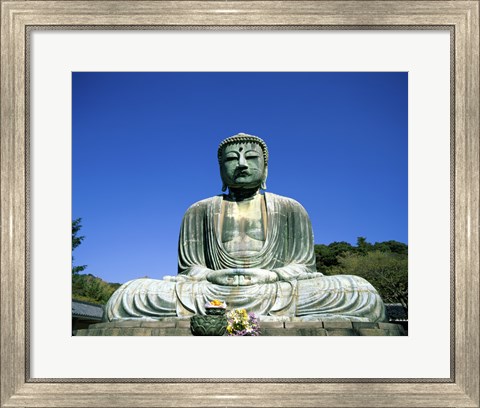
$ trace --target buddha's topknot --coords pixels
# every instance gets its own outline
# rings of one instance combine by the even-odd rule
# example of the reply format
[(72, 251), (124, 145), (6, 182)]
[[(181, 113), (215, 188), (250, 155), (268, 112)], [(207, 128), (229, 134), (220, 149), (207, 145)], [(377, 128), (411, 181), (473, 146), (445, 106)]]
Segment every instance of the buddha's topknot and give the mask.
[(243, 133), (240, 133), (233, 136), (229, 137), (225, 139), (219, 144), (218, 151), (218, 157), (219, 163), (221, 163), (223, 150), (226, 146), (231, 144), (246, 143), (257, 143), (262, 148), (264, 161), (266, 166), (268, 162), (268, 151), (266, 143), (260, 138), (256, 136)]

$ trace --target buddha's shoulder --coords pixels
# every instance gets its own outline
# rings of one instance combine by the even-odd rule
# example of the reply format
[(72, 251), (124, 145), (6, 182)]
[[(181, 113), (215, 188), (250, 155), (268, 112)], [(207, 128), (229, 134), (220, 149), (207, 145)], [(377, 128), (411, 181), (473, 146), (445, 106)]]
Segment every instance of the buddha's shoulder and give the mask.
[(221, 202), (223, 195), (217, 195), (219, 196), (215, 196), (203, 199), (194, 203), (187, 209), (186, 213), (193, 212), (203, 211), (211, 205), (218, 202)]
[(266, 199), (272, 201), (273, 201), (278, 205), (282, 205), (288, 207), (296, 208), (300, 209), (304, 211), (304, 207), (299, 202), (292, 198), (272, 193), (265, 193)]
[[(306, 214), (305, 208), (299, 202), (292, 198), (276, 194), (275, 193), (265, 192), (266, 201), (269, 202), (275, 206), (293, 211), (298, 211)], [(213, 205), (220, 205), (225, 195), (218, 195), (216, 196), (210, 197), (196, 202), (187, 209), (186, 214), (199, 213), (206, 211), (206, 209)]]

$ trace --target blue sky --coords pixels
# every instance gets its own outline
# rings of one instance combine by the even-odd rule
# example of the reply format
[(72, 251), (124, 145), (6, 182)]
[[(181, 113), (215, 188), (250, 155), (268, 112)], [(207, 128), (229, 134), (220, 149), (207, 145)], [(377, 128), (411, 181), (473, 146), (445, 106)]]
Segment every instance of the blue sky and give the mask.
[(294, 198), (305, 207), (311, 218), (316, 244), (346, 241), (355, 244), (358, 236), (365, 236), (369, 242), (395, 240), (407, 243), (408, 231), (408, 73), (154, 73), (95, 73), (77, 72), (72, 74), (73, 196), (72, 219), (82, 217), (84, 241), (74, 252), (75, 264), (88, 264), (86, 271), (108, 281), (121, 283), (144, 276), (155, 278), (176, 274), (178, 235), (183, 213), (195, 201), (222, 193), (216, 155), (219, 141), (240, 132), (257, 135), (266, 141), (270, 154), (267, 191)]

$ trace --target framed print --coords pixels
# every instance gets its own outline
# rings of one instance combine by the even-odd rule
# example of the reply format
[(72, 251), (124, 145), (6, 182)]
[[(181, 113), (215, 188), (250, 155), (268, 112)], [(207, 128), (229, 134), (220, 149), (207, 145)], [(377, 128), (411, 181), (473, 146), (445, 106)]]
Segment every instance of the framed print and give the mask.
[[(1, 406), (323, 406), (479, 406), (478, 260), (479, 13), (479, 1), (269, 1), (207, 2), (173, 1), (78, 2), (74, 1), (2, 1), (1, 52), (1, 388)], [(316, 74), (330, 72), (403, 72), (408, 78), (409, 287), (411, 291), (409, 336), (394, 338), (321, 338), (258, 338), (251, 342), (208, 338), (72, 337), (69, 311), (71, 254), (69, 225), (72, 219), (72, 89), (88, 72), (107, 73), (129, 73), (174, 73), (183, 85), (206, 83), (205, 72), (244, 75), (261, 72), (281, 72), (285, 88), (291, 73)], [(137, 135), (142, 131), (142, 115), (156, 114), (145, 108), (137, 112), (137, 124), (129, 135), (132, 155), (141, 148)], [(117, 84), (118, 99), (105, 102), (92, 93), (91, 104), (116, 106), (125, 97)], [(86, 204), (95, 208), (104, 190), (97, 187)], [(105, 149), (113, 153), (122, 129), (118, 128)], [(112, 127), (105, 115), (94, 124), (105, 132)], [(198, 136), (198, 142), (189, 141), (200, 153), (208, 139)], [(161, 165), (153, 157), (143, 164), (149, 169)], [(215, 122), (217, 109), (191, 121), (209, 117)], [(122, 155), (121, 171), (134, 163)], [(160, 183), (168, 190), (168, 169)], [(312, 101), (320, 96), (311, 81)], [(152, 184), (137, 177), (134, 182)], [(212, 83), (222, 82), (217, 74)], [(316, 192), (313, 201), (323, 197)], [(127, 173), (121, 182), (129, 182)]]
[[(395, 276), (404, 290), (390, 293), (375, 274), (370, 272), (371, 285), (384, 292), (382, 300), (387, 304), (403, 302), (406, 316), (408, 308), (407, 186), (408, 170), (408, 72), (256, 72), (73, 72), (72, 78), (72, 180), (72, 201), (73, 219), (81, 218), (80, 234), (89, 238), (74, 250), (75, 263), (90, 265), (74, 274), (74, 298), (89, 295), (105, 303), (108, 322), (98, 323), (87, 330), (102, 330), (103, 335), (132, 333), (166, 335), (190, 331), (189, 320), (202, 324), (219, 318), (190, 317), (196, 307), (202, 308), (213, 296), (214, 287), (199, 279), (199, 265), (217, 266), (207, 260), (222, 253), (223, 248), (217, 245), (208, 258), (193, 244), (186, 253), (177, 249), (187, 247), (177, 242), (179, 231), (183, 231), (180, 242), (213, 237), (206, 229), (188, 238), (187, 225), (198, 217), (182, 223), (183, 213), (207, 196), (231, 199), (219, 176), (217, 147), (220, 133), (232, 135), (242, 129), (243, 133), (231, 140), (260, 140), (253, 133), (261, 135), (268, 158), (268, 174), (261, 192), (233, 207), (239, 209), (252, 200), (268, 199), (265, 211), (273, 224), (254, 229), (259, 237), (281, 227), (281, 222), (273, 223), (273, 206), (281, 206), (273, 194), (293, 198), (305, 208), (309, 217), (316, 243), (342, 242), (347, 236), (355, 245), (343, 245), (357, 251), (357, 257), (342, 260), (351, 276), (363, 272), (354, 264), (358, 261), (394, 262), (388, 272), (381, 266), (382, 277)], [(257, 252), (261, 239), (252, 241), (227, 240), (229, 250), (240, 244), (242, 249), (231, 253), (230, 262), (284, 268), (277, 273), (293, 275), (307, 269), (309, 279), (296, 279), (299, 298), (297, 308), (306, 307), (305, 317), (294, 316), (293, 290), (288, 297), (289, 286), (277, 282), (247, 284), (262, 276), (247, 277), (230, 292), (225, 284), (215, 296), (224, 299), (218, 306), (228, 316), (237, 313), (254, 324), (238, 323), (236, 331), (245, 326), (245, 334), (291, 334), (351, 334), (354, 326), (361, 333), (371, 333), (373, 323), (384, 315), (374, 292), (369, 293), (360, 307), (347, 295), (336, 302), (323, 301), (307, 307), (305, 301), (314, 284), (327, 283), (345, 285), (344, 277), (328, 278), (336, 266), (326, 252), (333, 247), (298, 243), (300, 238), (309, 234), (299, 232), (292, 259), (297, 259), (295, 268), (280, 253), (280, 232), (268, 252)], [(107, 282), (120, 282), (107, 292), (88, 290), (91, 274)], [(131, 302), (123, 297), (132, 290), (124, 286), (113, 294), (115, 287), (127, 282), (130, 288), (138, 285), (154, 297), (145, 303), (134, 290)], [(158, 304), (159, 292), (177, 292), (175, 307)], [(201, 38), (204, 47), (221, 34), (181, 33), (182, 37)], [(372, 333), (401, 335), (403, 326), (382, 322), (381, 328), (394, 328), (388, 333), (379, 328)], [(243, 245), (251, 242), (256, 259), (242, 260)], [(322, 303), (329, 303), (332, 313), (322, 315), (329, 323), (320, 323), (317, 316)], [(192, 286), (202, 291), (203, 301), (192, 301), (189, 290)], [(248, 36), (270, 44), (269, 33), (261, 32)], [(378, 251), (383, 245), (390, 250), (364, 258), (360, 250)], [(286, 302), (270, 303), (280, 288), (284, 290)], [(241, 33), (229, 33), (226, 37), (232, 43), (246, 37)], [(350, 314), (356, 324), (331, 322)], [(234, 330), (222, 318), (217, 330)], [(33, 34), (33, 42), (40, 48), (43, 35)], [(280, 35), (285, 52), (289, 52), (286, 35)], [(448, 56), (448, 33), (443, 33), (444, 48)], [(252, 68), (260, 66), (261, 59), (254, 56)], [(352, 176), (360, 167), (363, 175), (361, 179)], [(312, 37), (311, 33), (295, 33), (296, 37)], [(439, 72), (450, 75), (447, 63)], [(194, 258), (195, 266), (183, 266), (177, 277), (178, 265), (191, 265)], [(76, 331), (75, 335), (88, 335), (91, 331)], [(277, 252), (276, 261), (271, 261), (274, 247)], [(314, 253), (320, 254), (313, 268)], [(164, 169), (174, 169), (164, 178)], [(230, 310), (245, 308), (245, 314)], [(163, 32), (156, 40), (166, 41)], [(443, 140), (449, 147), (447, 131)], [(329, 224), (322, 214), (335, 221)], [(172, 43), (179, 32), (170, 35)], [(207, 312), (219, 309), (205, 306)], [(113, 232), (119, 227), (127, 233)], [(262, 299), (253, 303), (246, 298)], [(120, 89), (122, 103), (117, 104)], [(132, 137), (135, 141), (135, 153), (132, 149)], [(184, 279), (196, 277), (193, 283)]]

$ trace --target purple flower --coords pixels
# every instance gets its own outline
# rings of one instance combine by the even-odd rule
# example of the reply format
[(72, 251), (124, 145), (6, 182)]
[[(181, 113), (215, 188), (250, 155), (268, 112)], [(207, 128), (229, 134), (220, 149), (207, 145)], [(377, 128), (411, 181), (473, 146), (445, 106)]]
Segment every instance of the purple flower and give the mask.
[(228, 324), (227, 329), (229, 336), (256, 336), (260, 335), (260, 329), (258, 323), (257, 316), (252, 312), (247, 313), (245, 309), (235, 309), (227, 313)]

